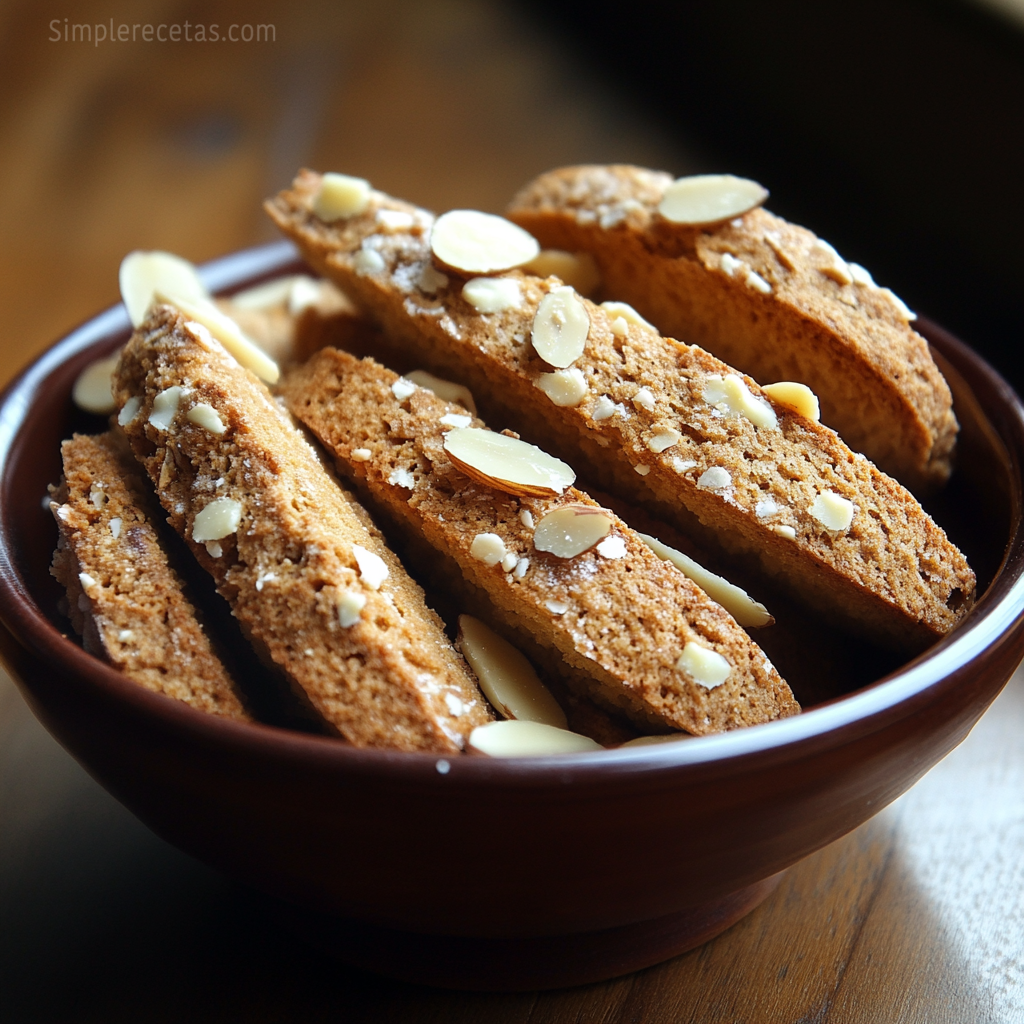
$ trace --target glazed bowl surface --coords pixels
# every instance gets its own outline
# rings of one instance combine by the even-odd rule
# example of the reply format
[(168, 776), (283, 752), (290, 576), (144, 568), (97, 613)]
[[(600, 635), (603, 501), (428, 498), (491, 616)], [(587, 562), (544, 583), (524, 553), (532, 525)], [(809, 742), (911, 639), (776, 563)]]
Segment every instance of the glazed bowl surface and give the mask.
[[(158, 834), (184, 851), (273, 897), (290, 924), (351, 962), (408, 979), (471, 988), (531, 988), (599, 980), (662, 960), (714, 935), (763, 899), (782, 870), (857, 826), (897, 797), (964, 738), (1024, 655), (1024, 536), (1020, 523), (1024, 411), (1014, 392), (978, 356), (932, 323), (919, 324), (948, 370), (962, 431), (958, 469), (941, 506), (942, 521), (979, 571), (979, 600), (957, 631), (893, 674), (865, 688), (768, 725), (672, 744), (554, 757), (501, 760), (360, 750), (330, 738), (218, 719), (144, 690), (83, 651), (56, 610), (60, 590), (47, 572), (57, 533), (42, 498), (60, 473), (59, 444), (76, 429), (100, 429), (71, 406), (70, 389), (85, 364), (120, 347), (130, 330), (121, 306), (103, 312), (55, 344), (7, 387), (0, 410), (0, 653), (40, 720), (95, 779)], [(302, 268), (289, 244), (279, 243), (229, 256), (202, 269), (211, 290), (229, 292)]]

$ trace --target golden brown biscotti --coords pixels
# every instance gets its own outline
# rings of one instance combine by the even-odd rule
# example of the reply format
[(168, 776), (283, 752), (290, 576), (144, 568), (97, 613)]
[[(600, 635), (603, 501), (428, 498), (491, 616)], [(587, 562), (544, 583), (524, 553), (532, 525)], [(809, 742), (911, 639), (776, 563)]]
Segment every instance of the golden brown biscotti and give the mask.
[(114, 395), (131, 447), (152, 478), (169, 520), (211, 576), (257, 650), (268, 656), (327, 723), (355, 745), (444, 752), (459, 751), (472, 728), (490, 719), (489, 711), (466, 666), (444, 634), (442, 624), (364, 514), (327, 473), (309, 444), (254, 375), (240, 367), (201, 325), (191, 322), (170, 306), (157, 306), (128, 342), (114, 376)]
[[(485, 426), (427, 390), (416, 388), (373, 361), (326, 348), (293, 373), (282, 388), (288, 406), (336, 457), (340, 471), (360, 482), (387, 513), (451, 560), (472, 586), (484, 592), (506, 621), (544, 646), (556, 649), (571, 671), (570, 681), (602, 705), (624, 712), (639, 724), (705, 734), (756, 724), (797, 713), (800, 705), (763, 653), (727, 613), (671, 564), (663, 561), (623, 522), (573, 486), (552, 497), (515, 497), (469, 478), (450, 461), (443, 446), (445, 434), (456, 426)], [(534, 530), (546, 514), (567, 506), (585, 507), (605, 516), (611, 530), (597, 545), (566, 559), (534, 547)], [(717, 654), (729, 664), (725, 681), (704, 682), (677, 663), (688, 643)]]
[(177, 699), (201, 711), (250, 721), (235, 683), (214, 650), (184, 589), (183, 580), (171, 565), (152, 518), (154, 502), (122, 435), (109, 431), (98, 436), (76, 435), (62, 444), (63, 476), (49, 503), (60, 533), (51, 571), (67, 591), (69, 616), (87, 651), (101, 657), (146, 689)]
[[(518, 430), (525, 438), (569, 462), (593, 481), (685, 531), (701, 530), (728, 550), (760, 563), (799, 598), (882, 644), (916, 652), (951, 630), (971, 604), (976, 580), (965, 560), (909, 492), (843, 443), (834, 431), (772, 402), (749, 377), (730, 381), (773, 425), (756, 426), (747, 415), (735, 415), (717, 399), (733, 369), (698, 347), (684, 345), (579, 298), (589, 322), (584, 351), (559, 379), (568, 384), (569, 404), (556, 404), (540, 386), (552, 382), (551, 368), (534, 349), (530, 335), (540, 302), (562, 283), (513, 270), (501, 276), (518, 292), (518, 302), (494, 313), (481, 313), (463, 296), (463, 280), (433, 267), (429, 242), (431, 214), (377, 193), (364, 213), (327, 225), (309, 210), (320, 176), (306, 171), (266, 209), (315, 269), (331, 278), (431, 370), (469, 385), (486, 419)], [(395, 228), (396, 217), (377, 218), (379, 209), (405, 212), (408, 226)], [(828, 509), (848, 512), (850, 522), (829, 528), (837, 519)]]
[(847, 263), (812, 233), (759, 208), (720, 226), (698, 227), (671, 223), (658, 213), (658, 205), (672, 178), (667, 174), (624, 165), (568, 167), (542, 175), (522, 189), (509, 206), (508, 216), (549, 246), (591, 253), (601, 271), (603, 298), (629, 303), (666, 334), (701, 346), (765, 384), (786, 379), (807, 384), (820, 398), (822, 419), (851, 446), (915, 491), (932, 491), (948, 479), (957, 430), (950, 390), (931, 356), (926, 342), (911, 326), (905, 306), (889, 290), (877, 288), (866, 270)]

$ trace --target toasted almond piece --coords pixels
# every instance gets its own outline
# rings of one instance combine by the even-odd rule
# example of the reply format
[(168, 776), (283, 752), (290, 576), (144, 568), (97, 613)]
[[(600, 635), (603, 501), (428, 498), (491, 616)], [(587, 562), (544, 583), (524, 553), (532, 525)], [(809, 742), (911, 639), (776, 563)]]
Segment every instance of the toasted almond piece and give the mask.
[(751, 598), (744, 590), (705, 568), (688, 556), (654, 537), (638, 531), (638, 534), (658, 557), (671, 562), (710, 597), (728, 611), (742, 627), (761, 627), (770, 625), (775, 621), (764, 605)]
[(360, 579), (371, 590), (379, 590), (383, 582), (389, 575), (389, 570), (386, 564), (380, 556), (356, 543), (352, 549), (360, 574)]
[(148, 422), (158, 430), (165, 432), (169, 431), (177, 414), (180, 400), (184, 393), (184, 389), (178, 385), (174, 385), (160, 392), (155, 396)]
[(119, 426), (124, 427), (134, 420), (141, 407), (142, 403), (140, 398), (133, 396), (128, 399), (118, 414), (117, 421)]
[(809, 514), (828, 530), (834, 532), (846, 531), (851, 524), (855, 509), (854, 503), (833, 491), (824, 491), (818, 495), (808, 510)]
[(741, 215), (763, 204), (770, 193), (757, 182), (731, 175), (696, 175), (677, 179), (666, 188), (657, 210), (665, 219), (674, 223), (698, 226), (717, 224)]
[(810, 388), (798, 382), (783, 381), (771, 384), (762, 385), (762, 390), (775, 402), (815, 422), (820, 422), (820, 409), (818, 398)]
[(679, 431), (672, 427), (663, 425), (656, 428), (646, 443), (649, 450), (657, 454), (659, 454), (678, 443), (681, 439), (682, 435)]
[(602, 509), (584, 505), (566, 505), (545, 514), (536, 525), (533, 539), (534, 547), (538, 550), (551, 553), (563, 559), (573, 558), (592, 547), (608, 535), (613, 525), (612, 521)]
[(458, 646), (475, 674), (485, 695), (498, 712), (508, 719), (537, 722), (563, 729), (567, 728), (567, 720), (564, 712), (547, 688), (539, 679), (531, 664), (519, 650), (479, 620), (469, 615), (460, 615)]
[(118, 361), (119, 354), (92, 361), (79, 375), (75, 382), (72, 394), (73, 400), (78, 407), (88, 412), (109, 416), (116, 408), (111, 389), (111, 378)]
[(511, 719), (493, 722), (477, 727), (471, 732), (468, 743), (469, 750), (493, 757), (512, 757), (543, 756), (594, 751), (605, 749), (589, 737), (544, 723)]
[(489, 274), (508, 270), (526, 263), (538, 255), (540, 247), (532, 235), (502, 217), (471, 210), (453, 210), (440, 216), (434, 223), (430, 238), (431, 252), (440, 263), (457, 271), (473, 274)]
[(727, 659), (717, 652), (692, 641), (687, 641), (676, 663), (676, 668), (690, 676), (698, 684), (709, 690), (716, 688), (724, 683), (731, 671), (731, 666)]
[(826, 261), (817, 268), (819, 272), (833, 280), (839, 285), (844, 286), (854, 282), (854, 277), (847, 263), (841, 257), (833, 246), (824, 239), (817, 238), (811, 249), (825, 254)]
[(475, 535), (469, 550), (470, 555), (485, 564), (492, 567), (501, 563), (508, 553), (504, 540), (498, 535), (492, 532), (483, 532)]
[(907, 304), (889, 288), (879, 288), (879, 292), (887, 297), (896, 310), (898, 315), (904, 322), (909, 323), (917, 319), (917, 314), (907, 306)]
[(585, 377), (577, 367), (571, 367), (550, 373), (543, 373), (534, 382), (535, 386), (544, 392), (555, 405), (566, 407), (574, 407), (580, 404), (589, 392)]
[(241, 519), (242, 506), (240, 502), (231, 498), (224, 497), (215, 499), (205, 506), (195, 517), (192, 530), (192, 540), (197, 543), (220, 540), (236, 532)]
[(531, 335), (533, 347), (540, 357), (552, 366), (565, 369), (583, 354), (590, 328), (590, 320), (584, 306), (571, 287), (559, 286), (546, 295), (539, 305), (533, 321)]
[(730, 373), (723, 376), (718, 374), (708, 375), (703, 392), (704, 400), (728, 416), (743, 416), (757, 427), (761, 428), (778, 426), (777, 416), (769, 403), (751, 393), (745, 382), (738, 374)]
[(600, 286), (600, 273), (593, 257), (588, 253), (572, 253), (556, 249), (545, 249), (540, 252), (538, 256), (523, 266), (524, 270), (541, 277), (557, 276), (567, 285), (584, 295), (590, 295)]
[(198, 403), (187, 412), (187, 420), (203, 428), (212, 434), (219, 436), (226, 432), (226, 428), (218, 412), (210, 405), (206, 403)]
[(415, 370), (409, 373), (405, 374), (405, 378), (419, 386), (432, 392), (444, 401), (460, 404), (475, 417), (477, 411), (474, 399), (469, 389), (463, 385), (440, 378), (424, 370)]
[(339, 596), (336, 603), (336, 612), (339, 624), (344, 628), (349, 628), (355, 625), (360, 621), (363, 610), (367, 602), (367, 598), (365, 594), (353, 591), (346, 591)]
[(190, 299), (184, 296), (166, 293), (158, 289), (155, 296), (159, 301), (168, 303), (178, 309), (192, 321), (201, 325), (217, 340), (240, 365), (253, 371), (256, 375), (269, 384), (276, 383), (280, 375), (278, 364), (247, 338), (235, 322), (206, 298)]
[(601, 308), (607, 311), (610, 317), (623, 319), (627, 324), (643, 328), (658, 333), (657, 328), (645, 319), (629, 304), (621, 301), (605, 301), (601, 303)]
[(620, 743), (618, 748), (635, 747), (653, 745), (659, 745), (665, 743), (696, 738), (688, 733), (674, 733), (642, 736)]
[(475, 427), (464, 427), (451, 430), (444, 437), (444, 449), (454, 465), (466, 475), (480, 483), (517, 496), (545, 497), (562, 494), (575, 480), (575, 473), (567, 464), (551, 456), (534, 446), (512, 437)]
[(520, 307), (523, 299), (519, 281), (509, 278), (474, 277), (465, 283), (462, 290), (462, 297), (479, 312), (483, 314), (493, 314)]
[(144, 319), (157, 291), (181, 296), (185, 300), (200, 300), (209, 298), (209, 293), (200, 280), (194, 265), (180, 257), (163, 251), (137, 251), (130, 252), (122, 261), (119, 270), (119, 283), (121, 296), (133, 326), (138, 327)]
[(318, 190), (312, 201), (312, 210), (317, 217), (328, 223), (357, 215), (365, 211), (369, 204), (371, 189), (369, 182), (365, 179), (332, 172), (327, 172), (322, 176)]

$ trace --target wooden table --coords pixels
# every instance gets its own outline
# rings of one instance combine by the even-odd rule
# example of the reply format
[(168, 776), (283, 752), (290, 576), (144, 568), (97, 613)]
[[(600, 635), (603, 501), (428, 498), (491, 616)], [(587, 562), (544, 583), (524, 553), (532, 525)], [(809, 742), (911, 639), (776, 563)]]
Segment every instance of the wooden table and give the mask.
[[(968, 740), (903, 798), (860, 829), (793, 868), (775, 894), (751, 916), (707, 946), (634, 976), (582, 989), (527, 995), (465, 995), (399, 985), (352, 972), (295, 943), (271, 923), (260, 900), (157, 840), (90, 780), (42, 731), (7, 678), (0, 679), (0, 1015), (6, 1021), (610, 1021), (1014, 1022), (1024, 1020), (1024, 680), (1020, 672)], [(691, 141), (664, 134), (601, 82), (586, 78), (535, 26), (485, 0), (427, 6), (396, 0), (347, 7), (302, 3), (282, 8), (217, 0), (202, 7), (205, 24), (273, 23), (274, 44), (80, 45), (48, 42), (50, 13), (23, 1), (0, 10), (0, 378), (5, 379), (70, 325), (116, 299), (116, 264), (133, 247), (162, 247), (201, 260), (269, 237), (258, 204), (302, 163), (362, 174), (389, 190), (438, 209), (457, 205), (499, 210), (518, 186), (540, 170), (567, 162), (623, 160), (684, 171), (702, 166)], [(72, 20), (172, 24), (198, 15), (174, 0), (78, 4)]]

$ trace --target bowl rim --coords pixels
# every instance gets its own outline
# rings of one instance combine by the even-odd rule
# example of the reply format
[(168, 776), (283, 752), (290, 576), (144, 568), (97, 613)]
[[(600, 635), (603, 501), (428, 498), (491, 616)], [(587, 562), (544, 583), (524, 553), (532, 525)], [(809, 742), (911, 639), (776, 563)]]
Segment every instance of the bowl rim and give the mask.
[[(232, 747), (237, 751), (290, 761), (310, 759), (352, 773), (491, 784), (558, 783), (634, 775), (676, 769), (739, 772), (751, 756), (772, 761), (798, 759), (821, 747), (844, 745), (917, 711), (946, 686), (957, 685), (963, 670), (984, 651), (1008, 641), (1013, 626), (1024, 621), (1024, 534), (1021, 511), (1024, 405), (1009, 384), (978, 354), (938, 326), (924, 319), (917, 325), (964, 373), (994, 389), (1001, 401), (996, 408), (985, 411), (1007, 453), (1012, 502), (1011, 530), (1004, 556), (989, 587), (955, 632), (894, 672), (850, 694), (822, 703), (793, 717), (733, 731), (671, 743), (565, 755), (503, 759), (357, 748), (335, 739), (258, 723), (244, 723), (208, 714), (140, 687), (63, 635), (35, 603), (12, 558), (8, 508), (0, 501), (0, 620), (16, 644), (59, 673), (79, 678), (165, 729), (186, 732), (194, 744)], [(5, 483), (12, 456), (35, 396), (55, 369), (87, 348), (113, 342), (131, 326), (120, 302), (86, 321), (50, 346), (15, 377), (0, 394), (0, 488)], [(293, 244), (280, 241), (241, 250), (200, 266), (200, 276), (211, 292), (227, 294), (304, 266)]]

